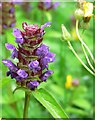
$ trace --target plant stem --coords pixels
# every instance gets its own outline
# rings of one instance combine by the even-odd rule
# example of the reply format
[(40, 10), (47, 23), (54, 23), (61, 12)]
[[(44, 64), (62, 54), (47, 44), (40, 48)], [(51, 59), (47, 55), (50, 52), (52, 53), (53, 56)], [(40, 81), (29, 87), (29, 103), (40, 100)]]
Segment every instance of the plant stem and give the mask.
[(91, 74), (95, 76), (95, 72), (94, 74), (93, 71), (88, 68), (80, 58), (73, 48), (69, 40), (68, 42), (69, 46), (72, 51), (77, 58), (80, 62)]
[(30, 93), (26, 92), (25, 93), (25, 98), (24, 109), (23, 116), (23, 120), (25, 120), (25, 118), (28, 118), (28, 110), (30, 97)]
[(94, 62), (94, 58), (93, 55), (88, 47), (82, 39), (79, 34), (78, 29), (78, 19), (76, 22), (76, 32), (78, 37), (80, 41), (84, 46), (86, 48), (92, 59)]
[(92, 70), (95, 72), (95, 70), (89, 59), (84, 47), (82, 43), (82, 48), (85, 55), (88, 63)]

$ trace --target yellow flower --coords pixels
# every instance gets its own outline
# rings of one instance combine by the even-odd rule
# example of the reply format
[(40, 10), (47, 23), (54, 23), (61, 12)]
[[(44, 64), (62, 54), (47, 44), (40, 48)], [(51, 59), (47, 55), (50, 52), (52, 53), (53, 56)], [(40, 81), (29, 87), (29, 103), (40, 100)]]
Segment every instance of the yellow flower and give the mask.
[(89, 21), (93, 15), (93, 3), (87, 2), (85, 1), (81, 3), (82, 5), (81, 4), (81, 9), (82, 9), (84, 13), (83, 18), (84, 23), (85, 22), (89, 22)]
[(67, 75), (66, 80), (65, 86), (67, 89), (71, 88), (72, 84), (72, 76), (71, 75)]

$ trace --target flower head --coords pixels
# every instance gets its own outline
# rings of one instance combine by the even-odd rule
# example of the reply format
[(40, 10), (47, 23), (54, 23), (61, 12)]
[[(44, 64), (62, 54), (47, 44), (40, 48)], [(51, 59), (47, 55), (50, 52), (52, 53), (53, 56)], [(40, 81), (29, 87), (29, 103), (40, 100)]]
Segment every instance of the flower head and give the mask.
[(37, 25), (36, 24), (30, 25), (25, 22), (22, 24), (23, 31), (19, 30), (18, 28), (14, 28), (13, 31), (13, 35), (14, 35), (16, 39), (15, 41), (18, 45), (17, 49), (14, 45), (8, 43), (6, 44), (5, 45), (7, 49), (12, 51), (11, 56), (14, 60), (14, 58), (18, 59), (18, 63), (17, 61), (16, 65), (10, 60), (2, 60), (2, 61), (9, 69), (8, 73), (7, 71), (7, 76), (11, 76), (12, 80), (14, 78), (16, 79), (16, 83), (27, 88), (31, 90), (35, 90), (40, 84), (42, 82), (46, 81), (48, 77), (52, 74), (53, 74), (53, 71), (49, 70), (48, 69), (49, 63), (53, 62), (55, 59), (55, 54), (51, 52), (50, 53), (49, 47), (44, 44), (42, 44), (43, 36), (45, 33), (44, 28), (50, 26), (51, 23), (49, 22), (46, 23), (40, 27)]
[(38, 4), (38, 8), (41, 10), (43, 10), (47, 11), (53, 9), (54, 9), (58, 6), (59, 6), (60, 3), (58, 2), (53, 3), (52, 0), (44, 0), (44, 2), (39, 2)]
[(93, 3), (89, 2), (87, 2), (83, 0), (84, 1), (79, 1), (79, 9), (81, 10), (83, 18), (83, 22), (86, 23), (88, 23), (93, 15)]
[(16, 20), (15, 19), (15, 10), (13, 2), (2, 2), (2, 28), (6, 29), (12, 27), (16, 26), (15, 25)]

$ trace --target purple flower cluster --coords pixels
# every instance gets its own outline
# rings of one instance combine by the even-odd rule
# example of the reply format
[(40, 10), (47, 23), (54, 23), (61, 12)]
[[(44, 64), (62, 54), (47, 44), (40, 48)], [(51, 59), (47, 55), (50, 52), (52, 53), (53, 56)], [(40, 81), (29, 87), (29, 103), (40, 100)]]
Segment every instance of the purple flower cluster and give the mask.
[(14, 4), (11, 2), (2, 2), (2, 28), (6, 29), (7, 28), (16, 26), (15, 25), (15, 21), (16, 23), (15, 16), (15, 11)]
[(52, 0), (44, 0), (44, 2), (39, 2), (38, 4), (38, 8), (42, 10), (48, 11), (49, 10), (54, 9), (61, 3), (57, 2), (53, 3)]
[(15, 78), (18, 85), (26, 87), (32, 90), (33, 90), (38, 87), (40, 83), (46, 81), (48, 77), (52, 74), (53, 74), (53, 71), (49, 70), (48, 69), (48, 64), (54, 61), (55, 59), (55, 54), (49, 51), (49, 47), (42, 43), (43, 37), (43, 36), (45, 33), (44, 28), (50, 26), (51, 23), (49, 22), (46, 23), (39, 28), (38, 25), (34, 24), (35, 25), (27, 25), (29, 24), (25, 23), (26, 22), (22, 23), (22, 28), (23, 26), (24, 31), (22, 31), (14, 27), (13, 34), (15, 37), (16, 38), (15, 41), (18, 45), (17, 49), (14, 45), (8, 43), (6, 44), (5, 45), (7, 49), (12, 51), (11, 56), (11, 58), (15, 59), (16, 57), (18, 60), (18, 61), (16, 65), (10, 60), (2, 60), (2, 61), (9, 69), (8, 73), (7, 71), (7, 76), (11, 76), (12, 79)]

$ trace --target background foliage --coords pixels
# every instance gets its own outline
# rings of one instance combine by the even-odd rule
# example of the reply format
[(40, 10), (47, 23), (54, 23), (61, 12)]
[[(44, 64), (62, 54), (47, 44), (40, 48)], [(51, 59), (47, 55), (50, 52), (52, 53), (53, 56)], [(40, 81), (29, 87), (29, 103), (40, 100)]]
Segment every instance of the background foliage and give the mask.
[[(42, 87), (48, 90), (56, 99), (71, 119), (72, 118), (91, 118), (93, 114), (93, 76), (88, 73), (82, 66), (77, 59), (70, 50), (66, 42), (62, 41), (62, 37), (61, 24), (62, 24), (66, 25), (67, 29), (72, 33), (75, 35), (74, 29), (74, 25), (72, 25), (71, 17), (73, 13), (76, 8), (76, 3), (70, 2), (61, 2), (59, 6), (56, 9), (45, 12), (38, 9), (37, 6), (38, 2), (34, 2), (29, 4), (31, 4), (31, 9), (30, 7), (29, 13), (26, 12), (22, 9), (21, 4), (16, 4), (15, 6), (16, 20), (16, 24), (15, 28), (19, 28), (22, 29), (22, 22), (26, 22), (28, 23), (35, 24), (36, 23), (40, 25), (48, 21), (52, 21), (51, 27), (47, 28), (46, 29), (46, 34), (45, 34), (43, 42), (50, 46), (50, 50), (55, 53), (56, 53), (56, 61), (50, 65), (50, 69), (54, 71), (54, 74), (48, 79), (46, 83), (42, 83), (39, 87), (40, 88)], [(0, 82), (0, 89), (2, 89), (2, 91), (0, 101), (0, 105), (2, 105), (2, 112), (0, 116), (2, 116), (5, 118), (21, 118), (23, 113), (24, 92), (20, 90), (18, 91), (13, 95), (12, 91), (15, 89), (16, 85), (15, 80), (11, 80), (10, 77), (6, 77), (6, 73), (7, 69), (0, 61), (0, 66), (2, 66), (2, 72), (0, 69), (0, 75), (2, 76)], [(52, 117), (48, 111), (31, 95), (31, 97), (29, 109), (29, 117), (36, 118), (52, 118)], [(0, 41), (0, 51), (2, 51), (2, 56), (0, 56), (0, 59), (10, 58), (10, 54), (11, 53), (6, 50), (5, 45), (6, 42), (11, 43), (15, 45), (14, 38), (12, 34), (12, 29), (7, 29), (5, 35), (2, 35), (2, 40), (0, 36), (2, 43)], [(85, 30), (82, 36), (84, 40), (90, 48), (92, 51), (93, 49), (93, 19), (91, 19), (90, 24), (89, 30)], [(68, 75), (72, 75), (72, 80), (77, 79), (79, 80), (79, 85), (76, 87), (71, 87), (67, 89), (65, 85), (66, 81), (66, 79)], [(76, 37), (75, 37), (73, 42), (72, 43), (74, 47), (77, 51), (80, 56), (84, 61), (86, 63), (83, 52), (82, 51), (80, 46), (80, 42), (78, 41)], [(80, 29), (80, 33), (82, 33), (82, 29)]]

